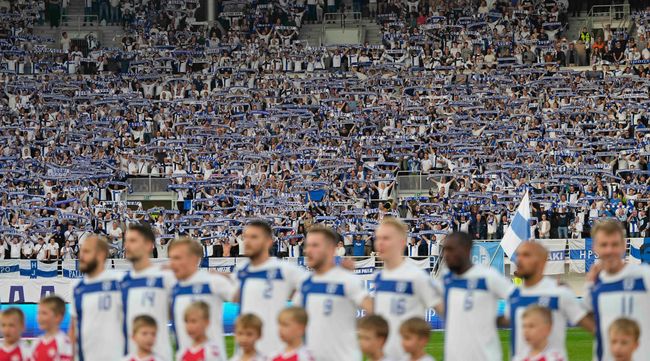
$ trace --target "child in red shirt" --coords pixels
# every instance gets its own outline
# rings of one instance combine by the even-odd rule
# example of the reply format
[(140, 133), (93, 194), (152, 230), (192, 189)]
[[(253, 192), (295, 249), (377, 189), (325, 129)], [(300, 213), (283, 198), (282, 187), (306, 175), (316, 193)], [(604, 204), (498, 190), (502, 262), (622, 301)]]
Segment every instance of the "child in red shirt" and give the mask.
[(304, 346), (303, 342), (308, 319), (307, 313), (303, 308), (297, 307), (293, 307), (282, 310), (278, 317), (280, 338), (286, 345), (283, 352), (270, 359), (272, 361), (314, 361), (315, 359), (309, 350)]
[(38, 305), (37, 321), (41, 330), (44, 331), (44, 335), (38, 338), (32, 352), (32, 361), (73, 361), (73, 354), (72, 345), (68, 336), (60, 330), (60, 326), (66, 311), (66, 306), (64, 300), (57, 296), (49, 296), (41, 300)]
[(206, 332), (209, 326), (210, 314), (209, 306), (204, 302), (200, 301), (192, 304), (185, 309), (184, 317), (185, 325), (187, 333), (193, 341), (193, 346), (182, 349), (177, 355), (177, 361), (226, 361), (225, 350), (221, 350), (217, 343), (207, 339)]
[(2, 345), (0, 345), (0, 361), (29, 361), (30, 353), (31, 353), (29, 347), (21, 340), (21, 336), (24, 331), (24, 314), (20, 309), (11, 307), (5, 310), (0, 315), (0, 322), (1, 330), (4, 340)]

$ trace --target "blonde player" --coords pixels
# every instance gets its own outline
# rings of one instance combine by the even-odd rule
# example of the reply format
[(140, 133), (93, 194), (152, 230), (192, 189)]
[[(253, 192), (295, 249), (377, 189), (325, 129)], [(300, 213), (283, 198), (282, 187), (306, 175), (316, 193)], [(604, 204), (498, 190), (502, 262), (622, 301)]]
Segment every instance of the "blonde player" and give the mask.
[(192, 344), (192, 339), (183, 326), (185, 318), (185, 311), (189, 305), (196, 301), (202, 301), (209, 305), (209, 310), (208, 314), (210, 318), (208, 325), (207, 336), (212, 342), (216, 342), (220, 350), (225, 350), (225, 346), (222, 319), (222, 306), (224, 301), (231, 300), (235, 291), (235, 285), (227, 278), (219, 274), (212, 274), (205, 270), (200, 270), (199, 266), (203, 253), (203, 249), (199, 242), (193, 239), (184, 237), (171, 242), (168, 248), (168, 252), (170, 260), (170, 266), (178, 281), (172, 291), (172, 301), (171, 305), (173, 321), (173, 325), (179, 348), (189, 348)]
[[(73, 299), (70, 305), (71, 325), (71, 338), (76, 341), (76, 352), (79, 361), (113, 361), (120, 360), (124, 355), (125, 341), (123, 331), (122, 297), (119, 286), (122, 275), (104, 270), (104, 266), (109, 253), (108, 244), (103, 236), (92, 234), (85, 239), (80, 248), (79, 255), (79, 269), (86, 275), (73, 286)], [(107, 342), (106, 335), (110, 335), (110, 342)]]
[(241, 313), (250, 313), (259, 317), (263, 323), (262, 335), (257, 345), (259, 351), (265, 355), (272, 355), (281, 351), (282, 343), (279, 337), (277, 321), (278, 314), (287, 306), (287, 302), (299, 286), (301, 281), (307, 277), (307, 272), (296, 265), (269, 257), (269, 250), (273, 242), (272, 230), (269, 224), (262, 220), (254, 220), (247, 223), (242, 234), (245, 253), (250, 262), (236, 269), (233, 275), (238, 291), (235, 295), (235, 302), (239, 302), (241, 306)]
[(623, 259), (626, 251), (625, 229), (619, 221), (614, 219), (604, 219), (596, 222), (592, 228), (593, 250), (599, 257), (599, 263), (590, 271), (588, 289), (583, 300), (584, 304), (593, 314), (596, 325), (596, 338), (594, 354), (594, 360), (603, 361), (610, 361), (614, 360), (611, 350), (608, 330), (611, 324), (618, 318), (630, 318), (637, 322), (640, 329), (640, 344), (634, 355), (635, 359), (642, 359), (650, 354), (650, 266), (646, 265), (626, 264)]
[(173, 274), (169, 271), (164, 271), (160, 267), (152, 265), (150, 258), (155, 244), (155, 236), (151, 228), (145, 224), (132, 224), (127, 229), (124, 242), (125, 256), (132, 264), (133, 270), (127, 272), (121, 280), (120, 284), (124, 305), (124, 321), (123, 330), (124, 336), (127, 340), (125, 354), (133, 353), (138, 349), (135, 338), (128, 335), (134, 335), (135, 317), (143, 315), (147, 315), (153, 318), (157, 325), (166, 325), (157, 329), (153, 353), (163, 360), (172, 361), (172, 352), (170, 342), (170, 335), (168, 327), (171, 291), (176, 282)]
[(338, 235), (328, 227), (316, 225), (307, 230), (305, 254), (306, 252), (308, 266), (314, 270), (314, 274), (305, 280), (296, 294), (295, 302), (305, 308), (310, 320), (306, 333), (307, 346), (313, 353), (317, 361), (345, 361), (360, 360), (361, 356), (356, 335), (356, 314), (359, 307), (372, 313), (372, 301), (367, 295), (359, 278), (352, 273), (335, 265), (335, 255)]
[(406, 245), (408, 228), (403, 222), (391, 217), (385, 217), (376, 230), (375, 248), (384, 263), (384, 269), (377, 274), (375, 280), (374, 312), (386, 319), (389, 325), (390, 330), (384, 351), (388, 358), (397, 360), (404, 358), (406, 354), (402, 348), (399, 336), (399, 329), (402, 323), (409, 318), (416, 317), (424, 318), (427, 309), (437, 306), (442, 302), (440, 287), (435, 287), (433, 281), (429, 275), (403, 257)]
[(23, 361), (29, 361), (30, 359), (31, 351), (27, 344), (21, 340), (21, 336), (24, 331), (25, 326), (24, 321), (24, 314), (20, 309), (11, 307), (4, 310), (0, 314), (0, 330), (3, 336), (3, 342), (0, 348), (0, 360)]
[(284, 350), (270, 359), (270, 361), (314, 361), (314, 358), (310, 351), (306, 348), (303, 342), (305, 336), (305, 332), (308, 321), (308, 315), (304, 309), (297, 307), (291, 307), (281, 311), (278, 317), (279, 329), (280, 338), (285, 345)]
[(57, 296), (49, 296), (41, 300), (38, 305), (37, 321), (41, 330), (44, 331), (44, 335), (40, 337), (34, 344), (32, 355), (32, 361), (70, 361), (73, 357), (73, 352), (72, 345), (68, 336), (60, 330), (60, 326), (66, 311), (65, 301)]
[(522, 333), (528, 348), (527, 353), (513, 358), (513, 361), (565, 361), (566, 359), (561, 350), (553, 348), (550, 344), (549, 338), (553, 328), (553, 315), (551, 310), (545, 307), (538, 305), (532, 305), (525, 309), (522, 316)]
[(211, 319), (210, 315), (211, 307), (206, 302), (198, 301), (187, 306), (184, 312), (184, 325), (185, 332), (191, 340), (189, 345), (182, 348), (177, 354), (177, 361), (226, 361), (225, 350), (221, 348), (222, 340), (213, 340), (209, 338), (209, 330)]
[(131, 349), (131, 353), (122, 360), (124, 361), (161, 361), (160, 357), (156, 357), (153, 351), (157, 338), (158, 329), (156, 320), (152, 317), (148, 315), (139, 315), (134, 318), (132, 327), (129, 328), (133, 329), (131, 338), (136, 347)]
[(634, 361), (633, 356), (639, 345), (640, 330), (637, 323), (630, 319), (621, 318), (614, 321), (611, 325), (608, 331), (612, 356), (615, 361)]

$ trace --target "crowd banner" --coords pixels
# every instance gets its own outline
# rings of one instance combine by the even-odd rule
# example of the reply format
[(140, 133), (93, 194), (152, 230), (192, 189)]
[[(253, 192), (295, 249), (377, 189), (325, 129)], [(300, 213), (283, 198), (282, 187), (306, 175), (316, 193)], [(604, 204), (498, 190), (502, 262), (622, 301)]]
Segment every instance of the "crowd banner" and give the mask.
[(412, 263), (417, 267), (428, 273), (430, 273), (436, 266), (438, 262), (439, 258), (438, 256), (430, 256), (428, 257), (406, 258), (406, 261)]
[(504, 264), (504, 251), (498, 242), (486, 242), (474, 241), (471, 252), (472, 264), (480, 264), (492, 267), (499, 271), (503, 275), (505, 271)]
[(585, 241), (585, 249), (584, 247), (585, 255), (585, 272), (589, 272), (591, 268), (592, 265), (596, 262), (597, 256), (593, 251), (592, 238), (586, 238)]
[(5, 304), (37, 303), (44, 297), (55, 294), (61, 297), (67, 302), (71, 302), (71, 286), (74, 281), (70, 279), (62, 278), (39, 278), (35, 279), (26, 279), (14, 282), (8, 282), (6, 281), (0, 282), (0, 303)]
[(34, 260), (5, 260), (0, 263), (0, 278), (10, 278), (14, 279), (19, 278), (29, 278), (33, 279), (38, 278), (54, 278), (58, 276), (57, 268), (58, 264), (56, 262), (50, 263)]
[(242, 263), (248, 262), (248, 258), (209, 258), (208, 265), (209, 269), (213, 269), (219, 272), (230, 273), (234, 271), (236, 265)]
[(548, 252), (548, 256), (547, 261), (544, 272), (545, 275), (556, 275), (565, 273), (565, 255), (566, 243), (567, 243), (565, 239), (549, 239), (547, 240), (541, 240), (540, 243), (546, 248)]
[(569, 239), (569, 272), (580, 273), (585, 273), (585, 260), (586, 256), (585, 245), (585, 239)]
[(650, 264), (650, 238), (630, 238), (630, 254), (629, 261), (630, 263), (639, 264), (643, 263)]

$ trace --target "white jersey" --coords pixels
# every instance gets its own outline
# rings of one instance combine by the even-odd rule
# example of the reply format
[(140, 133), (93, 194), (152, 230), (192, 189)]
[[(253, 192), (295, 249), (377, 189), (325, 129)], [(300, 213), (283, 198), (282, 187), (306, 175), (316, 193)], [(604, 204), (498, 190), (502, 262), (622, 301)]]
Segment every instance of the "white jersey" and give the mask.
[(357, 310), (367, 295), (359, 277), (339, 267), (335, 267), (321, 275), (314, 274), (303, 281), (299, 290), (296, 294), (294, 300), (306, 310), (309, 317), (306, 333), (306, 345), (312, 351), (316, 361), (361, 361), (361, 354), (358, 346), (356, 330), (356, 320)]
[(153, 352), (161, 359), (165, 361), (172, 361), (169, 327), (169, 314), (172, 289), (176, 282), (175, 278), (171, 272), (162, 270), (157, 266), (152, 266), (140, 272), (132, 270), (126, 273), (120, 284), (123, 300), (125, 322), (123, 328), (123, 333), (127, 342), (126, 354), (137, 351), (137, 346), (131, 337), (133, 333), (133, 320), (140, 315), (147, 315), (153, 317), (157, 324), (157, 334)]
[[(416, 360), (417, 361), (435, 361), (435, 359), (430, 355), (425, 355)], [(411, 361), (413, 360), (409, 357), (407, 357), (401, 360), (405, 361)]]
[(434, 307), (442, 301), (440, 287), (435, 288), (432, 280), (428, 274), (407, 259), (398, 267), (391, 270), (384, 268), (381, 272), (377, 273), (375, 279), (374, 312), (386, 319), (389, 325), (389, 333), (387, 341), (384, 347), (384, 353), (387, 358), (399, 360), (407, 356), (402, 347), (399, 329), (402, 323), (412, 317), (424, 318), (428, 309)]
[(523, 286), (514, 290), (508, 300), (508, 310), (506, 314), (510, 320), (512, 328), (511, 335), (511, 354), (517, 356), (530, 354), (530, 347), (525, 341), (521, 327), (523, 314), (529, 305), (539, 305), (549, 308), (552, 312), (553, 323), (552, 330), (548, 340), (549, 347), (560, 352), (563, 357), (567, 355), (565, 344), (567, 324), (575, 325), (588, 314), (583, 308), (574, 293), (567, 287), (558, 285), (557, 281), (545, 276), (539, 283), (531, 287)]
[(616, 274), (609, 274), (604, 271), (600, 272), (595, 283), (591, 285), (585, 295), (583, 301), (588, 310), (593, 311), (596, 324), (596, 332), (594, 356), (594, 360), (601, 361), (613, 361), (609, 348), (608, 329), (613, 321), (622, 317), (633, 319), (638, 323), (641, 331), (639, 346), (634, 355), (633, 359), (638, 360), (645, 359), (645, 355), (650, 355), (650, 266), (646, 265), (626, 264), (622, 270)]
[(143, 358), (138, 357), (137, 354), (130, 354), (123, 358), (122, 361), (164, 361), (164, 360), (154, 355), (145, 357)]
[(554, 349), (549, 346), (546, 350), (539, 354), (534, 356), (515, 356), (512, 361), (567, 361), (568, 359), (564, 354), (563, 356), (563, 351)]
[[(78, 361), (111, 361), (120, 360), (124, 355), (125, 341), (123, 335), (123, 314), (122, 299), (119, 284), (123, 274), (110, 271), (104, 271), (98, 276), (91, 279), (87, 277), (77, 281), (73, 288), (73, 301), (70, 306), (70, 316), (76, 319), (76, 337)], [(110, 335), (110, 342), (107, 342), (107, 335)]]
[(238, 267), (233, 274), (233, 278), (238, 287), (241, 307), (241, 313), (251, 313), (257, 315), (263, 322), (262, 338), (256, 344), (257, 350), (266, 355), (277, 354), (282, 348), (283, 344), (279, 338), (278, 323), (277, 318), (280, 311), (286, 307), (288, 301), (303, 279), (307, 277), (308, 273), (297, 265), (273, 258), (258, 266), (247, 264), (242, 267)]
[(212, 341), (208, 341), (199, 346), (192, 346), (181, 348), (176, 356), (176, 361), (226, 361), (227, 357), (224, 349), (220, 348), (219, 344), (224, 342), (217, 340)]
[(445, 322), (445, 344), (444, 353), (446, 361), (502, 361), (501, 343), (496, 329), (497, 309), (497, 303), (499, 299), (507, 299), (513, 288), (512, 284), (494, 269), (480, 265), (474, 265), (461, 276), (450, 273), (444, 276)]
[[(253, 358), (248, 358), (245, 360), (250, 361), (270, 361), (268, 358), (261, 354), (257, 353)], [(243, 360), (243, 354), (240, 349), (235, 355), (228, 360), (230, 361), (239, 361)]]
[(315, 361), (315, 359), (311, 352), (304, 345), (299, 348), (293, 351), (289, 352), (281, 352), (272, 357), (267, 360), (270, 361)]
[(178, 282), (174, 287), (172, 293), (172, 307), (173, 326), (177, 342), (178, 348), (188, 348), (192, 345), (192, 341), (186, 331), (184, 321), (184, 313), (187, 307), (194, 302), (199, 301), (205, 301), (210, 307), (210, 325), (207, 331), (207, 337), (213, 342), (217, 344), (220, 350), (225, 350), (224, 336), (222, 319), (223, 307), (223, 302), (231, 300), (234, 294), (235, 290), (234, 284), (227, 278), (219, 274), (212, 274), (205, 270), (200, 269), (186, 280)]

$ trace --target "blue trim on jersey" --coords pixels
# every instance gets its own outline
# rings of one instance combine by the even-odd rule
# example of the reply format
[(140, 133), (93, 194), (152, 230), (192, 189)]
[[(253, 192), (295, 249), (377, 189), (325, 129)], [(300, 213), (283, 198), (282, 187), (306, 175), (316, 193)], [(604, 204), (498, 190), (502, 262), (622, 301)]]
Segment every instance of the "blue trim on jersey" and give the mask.
[(538, 304), (548, 308), (552, 311), (556, 311), (559, 310), (559, 296), (521, 296), (521, 291), (518, 287), (512, 293), (508, 299), (508, 303), (510, 304), (510, 317), (512, 329), (510, 335), (510, 341), (511, 355), (516, 355), (516, 329), (517, 331), (516, 312), (519, 307), (527, 307), (534, 304)]
[(445, 288), (444, 296), (445, 310), (445, 317), (448, 309), (448, 300), (449, 292), (452, 288), (456, 288), (470, 290), (483, 290), (487, 291), (487, 283), (485, 278), (481, 278), (471, 279), (471, 285), (468, 279), (458, 279), (454, 278), (452, 273), (450, 272), (444, 276), (443, 280)]
[(380, 276), (378, 275), (375, 281), (375, 292), (381, 292), (403, 294), (412, 295), (414, 294), (413, 283), (410, 281), (383, 280), (382, 280)]
[(172, 289), (171, 306), (172, 315), (171, 319), (171, 327), (174, 334), (175, 343), (178, 348), (178, 337), (176, 331), (175, 309), (176, 301), (176, 296), (191, 295), (207, 295), (212, 294), (212, 292), (209, 284), (206, 283), (183, 286), (181, 286), (177, 283)]
[(128, 318), (127, 314), (128, 310), (127, 306), (128, 304), (128, 288), (127, 284), (131, 279), (131, 273), (132, 272), (128, 271), (120, 284), (121, 288), (122, 303), (123, 313), (123, 334), (125, 341), (124, 351), (124, 355), (129, 355), (128, 348), (129, 341), (127, 328)]
[(600, 325), (599, 302), (598, 298), (602, 293), (615, 292), (646, 292), (646, 289), (643, 278), (628, 278), (614, 282), (603, 283), (598, 276), (591, 290), (592, 304), (596, 326), (596, 351), (598, 360), (602, 360), (603, 356), (603, 345), (602, 334), (600, 329)]
[(273, 280), (283, 280), (284, 278), (280, 268), (275, 268), (267, 270), (263, 270), (254, 272), (248, 272), (249, 264), (248, 264), (238, 272), (237, 276), (240, 281), (240, 291), (239, 289), (240, 297), (239, 302), (241, 306), (243, 303), (243, 293), (245, 282), (249, 279), (260, 279), (272, 281)]
[(85, 294), (101, 292), (110, 292), (119, 290), (118, 283), (116, 280), (109, 280), (85, 284), (83, 280), (74, 288), (74, 298), (77, 315), (77, 341), (79, 353), (79, 361), (84, 361), (82, 342), (82, 333), (81, 331), (83, 311), (82, 305), (83, 295)]
[(322, 294), (336, 296), (345, 296), (344, 285), (339, 283), (318, 282), (314, 282), (311, 276), (304, 281), (301, 287), (302, 299), (302, 305), (304, 309), (307, 304), (307, 299), (308, 295), (313, 294)]

